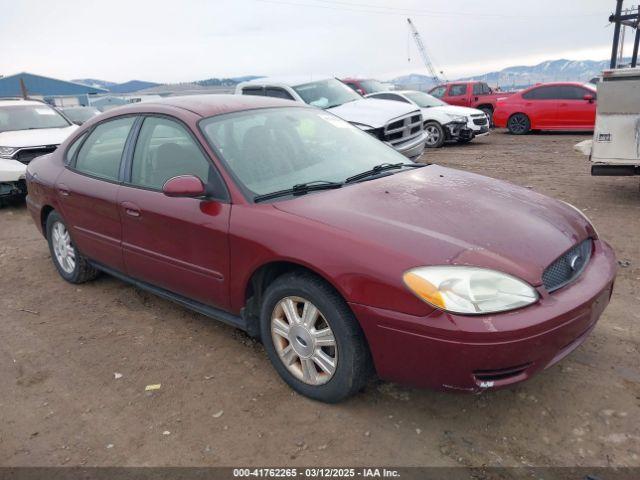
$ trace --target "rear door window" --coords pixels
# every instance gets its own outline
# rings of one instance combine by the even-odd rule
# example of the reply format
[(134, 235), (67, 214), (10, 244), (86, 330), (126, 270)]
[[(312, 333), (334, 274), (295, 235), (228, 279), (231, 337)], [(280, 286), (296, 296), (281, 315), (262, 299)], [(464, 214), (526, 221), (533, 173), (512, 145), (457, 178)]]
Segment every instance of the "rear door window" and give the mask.
[(75, 164), (75, 170), (93, 176), (114, 181), (118, 180), (120, 165), (126, 141), (136, 117), (131, 116), (107, 121), (97, 125), (89, 135), (78, 152)]
[(243, 95), (245, 95), (264, 96), (264, 88), (262, 87), (244, 87), (242, 90)]

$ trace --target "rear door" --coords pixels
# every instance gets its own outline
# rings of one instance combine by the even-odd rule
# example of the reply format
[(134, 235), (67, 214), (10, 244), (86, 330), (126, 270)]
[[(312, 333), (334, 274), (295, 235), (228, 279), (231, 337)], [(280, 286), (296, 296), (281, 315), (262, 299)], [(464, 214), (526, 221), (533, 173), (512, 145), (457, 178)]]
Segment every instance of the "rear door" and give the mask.
[[(124, 259), (127, 275), (196, 301), (223, 309), (228, 308), (229, 249), (227, 236), (231, 208), (224, 184), (213, 164), (187, 126), (172, 117), (160, 116), (147, 116), (141, 124), (132, 156), (127, 163), (124, 182), (118, 194), (118, 204), (122, 218)], [(211, 196), (205, 199), (166, 197), (161, 190), (167, 180), (180, 175), (196, 175), (210, 188)]]
[(82, 254), (109, 267), (120, 271), (124, 270), (121, 245), (122, 234), (120, 218), (117, 203), (121, 163), (127, 142), (136, 119), (134, 115), (107, 120), (97, 125), (84, 137), (70, 147), (71, 156), (67, 167), (56, 181), (56, 189), (64, 218), (70, 228), (74, 243)]
[(467, 106), (468, 102), (468, 86), (465, 82), (460, 84), (454, 84), (450, 85), (447, 91), (446, 95), (443, 100), (452, 105)]

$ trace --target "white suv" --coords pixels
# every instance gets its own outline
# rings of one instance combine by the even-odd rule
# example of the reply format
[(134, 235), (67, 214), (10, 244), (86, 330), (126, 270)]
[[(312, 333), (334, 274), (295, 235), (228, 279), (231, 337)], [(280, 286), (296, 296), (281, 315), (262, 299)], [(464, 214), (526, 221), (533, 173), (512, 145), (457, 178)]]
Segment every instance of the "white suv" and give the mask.
[(26, 195), (25, 173), (27, 164), (37, 156), (44, 155), (53, 151), (78, 127), (70, 122), (56, 110), (44, 102), (32, 100), (10, 99), (0, 99), (0, 202), (12, 197), (20, 197)]
[(241, 83), (236, 88), (236, 94), (267, 96), (303, 102), (330, 112), (378, 138), (409, 158), (415, 159), (423, 153), (426, 139), (420, 109), (415, 106), (364, 98), (338, 79), (333, 78), (316, 81), (287, 79), (283, 80), (262, 78)]
[(460, 143), (466, 143), (479, 136), (487, 135), (489, 131), (489, 120), (484, 112), (473, 108), (450, 105), (431, 95), (423, 92), (410, 90), (401, 90), (397, 91), (372, 93), (366, 98), (397, 101), (420, 107), (423, 117), (426, 135), (426, 147), (431, 148), (441, 147), (445, 141), (456, 141)]

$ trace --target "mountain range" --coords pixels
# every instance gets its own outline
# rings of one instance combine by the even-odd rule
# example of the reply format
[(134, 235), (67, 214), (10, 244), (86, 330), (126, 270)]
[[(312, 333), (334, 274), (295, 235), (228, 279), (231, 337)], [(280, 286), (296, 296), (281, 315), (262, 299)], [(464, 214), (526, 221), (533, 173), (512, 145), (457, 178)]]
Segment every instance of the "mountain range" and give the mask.
[[(586, 82), (601, 74), (603, 70), (609, 68), (609, 60), (600, 61), (586, 60), (577, 61), (564, 59), (546, 61), (532, 66), (513, 66), (497, 71), (456, 79), (462, 81), (484, 81), (493, 86), (502, 86), (512, 88), (525, 87), (536, 83), (558, 81), (571, 81)], [(403, 86), (430, 84), (436, 83), (432, 77), (419, 74), (411, 74), (392, 79), (390, 83)]]
[[(585, 82), (601, 74), (602, 70), (608, 68), (609, 64), (608, 60), (597, 61), (589, 60), (576, 61), (564, 59), (546, 61), (532, 66), (513, 66), (497, 71), (456, 79), (462, 81), (476, 80), (486, 82), (493, 86), (499, 86), (511, 88), (522, 88), (539, 82), (562, 81), (574, 81)], [(135, 80), (119, 83), (89, 78), (72, 80), (76, 82), (105, 89), (113, 93), (131, 93), (165, 84), (147, 81)], [(431, 76), (416, 73), (389, 79), (389, 83), (405, 88), (410, 87), (424, 89), (439, 82)], [(193, 84), (202, 87), (209, 87), (214, 86), (231, 87), (241, 82), (257, 78), (261, 76), (248, 75), (239, 77), (221, 78), (216, 77), (180, 84), (185, 85)]]

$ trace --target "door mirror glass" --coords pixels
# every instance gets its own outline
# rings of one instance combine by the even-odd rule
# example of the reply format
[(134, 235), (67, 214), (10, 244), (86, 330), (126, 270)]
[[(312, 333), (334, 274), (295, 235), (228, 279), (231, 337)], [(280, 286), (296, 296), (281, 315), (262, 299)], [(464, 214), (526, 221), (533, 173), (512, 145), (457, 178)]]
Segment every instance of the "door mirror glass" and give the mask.
[(185, 197), (192, 198), (205, 196), (206, 191), (205, 186), (199, 177), (192, 175), (184, 175), (171, 178), (164, 183), (162, 190), (165, 195), (171, 197)]

